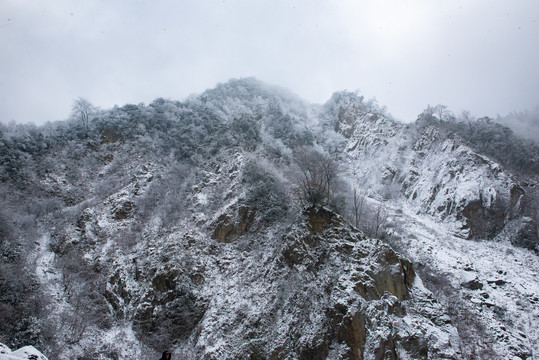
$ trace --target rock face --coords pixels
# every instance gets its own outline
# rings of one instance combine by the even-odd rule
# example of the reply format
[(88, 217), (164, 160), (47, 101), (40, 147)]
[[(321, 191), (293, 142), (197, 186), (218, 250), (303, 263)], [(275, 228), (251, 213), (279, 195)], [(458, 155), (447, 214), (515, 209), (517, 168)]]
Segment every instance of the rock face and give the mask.
[(250, 226), (253, 222), (255, 217), (255, 211), (244, 206), (243, 206), (238, 209), (236, 216), (232, 219), (226, 214), (224, 214), (219, 217), (214, 225), (215, 228), (212, 237), (220, 242), (230, 242), (236, 237), (244, 234), (248, 231)]
[[(377, 358), (387, 358), (386, 354), (394, 354), (393, 359), (406, 354), (427, 358), (428, 354), (439, 351), (439, 344), (432, 343), (417, 326), (406, 321), (410, 293), (414, 287), (415, 274), (411, 263), (377, 240), (368, 239), (350, 226), (339, 215), (322, 208), (311, 208), (306, 210), (302, 223), (290, 229), (276, 248), (265, 248), (260, 267), (252, 263), (238, 264), (233, 255), (222, 271), (228, 276), (227, 282), (234, 285), (208, 299), (209, 306), (197, 330), (196, 346), (200, 352), (200, 358), (209, 359), (228, 358), (285, 359), (291, 357), (301, 359), (358, 359), (371, 358), (365, 352), (366, 347), (378, 354)], [(218, 339), (233, 337), (240, 347), (236, 348)], [(258, 279), (254, 286), (244, 286), (242, 277)], [(389, 327), (389, 323), (398, 324), (399, 330)], [(386, 333), (377, 333), (382, 327)], [(239, 267), (247, 270), (238, 273)]]
[[(440, 327), (432, 323), (431, 315), (425, 314), (415, 306), (419, 298), (426, 302), (428, 297), (421, 286), (417, 287), (412, 264), (380, 241), (367, 238), (332, 211), (322, 208), (308, 208), (298, 220), (276, 238), (274, 234), (265, 235), (246, 233), (222, 242), (218, 238), (202, 240), (196, 233), (178, 233), (167, 239), (155, 239), (149, 246), (150, 254), (136, 264), (139, 274), (118, 262), (116, 274), (109, 279), (109, 301), (120, 316), (133, 321), (133, 328), (141, 340), (159, 344), (168, 333), (181, 340), (176, 351), (188, 359), (250, 358), (255, 359), (350, 359), (387, 358), (395, 359), (407, 356), (425, 360), (432, 354), (442, 353), (453, 354), (447, 358), (458, 358), (458, 346), (431, 338), (427, 323), (458, 345), (454, 331), (450, 324)], [(443, 316), (440, 308), (437, 316)]]
[[(412, 202), (425, 206), (428, 212), (441, 218), (452, 217), (462, 221), (463, 228), (469, 237), (487, 237), (496, 235), (503, 227), (505, 217), (509, 211), (511, 198), (511, 189), (516, 185), (515, 180), (502, 170), (499, 165), (482, 156), (476, 154), (467, 147), (452, 140), (448, 140), (438, 143), (431, 143), (429, 151), (421, 156), (415, 156), (410, 159), (408, 174), (404, 175), (405, 194)], [(419, 154), (421, 150), (416, 143), (415, 154)]]
[(353, 165), (350, 169), (350, 176), (360, 184), (374, 190), (386, 198), (398, 198), (404, 196), (419, 212), (426, 213), (440, 220), (455, 221), (461, 223), (461, 235), (468, 238), (492, 238), (502, 230), (508, 219), (520, 212), (520, 198), (525, 194), (514, 177), (494, 161), (474, 151), (457, 138), (448, 138), (443, 136), (435, 124), (424, 126), (405, 126), (392, 120), (387, 116), (366, 104), (361, 97), (351, 93), (338, 93), (327, 103), (322, 118), (345, 138), (345, 155)]
[(532, 218), (528, 217), (523, 217), (518, 223), (518, 230), (516, 233), (516, 235), (511, 238), (511, 243), (515, 245), (533, 250), (539, 253), (539, 238), (538, 225)]

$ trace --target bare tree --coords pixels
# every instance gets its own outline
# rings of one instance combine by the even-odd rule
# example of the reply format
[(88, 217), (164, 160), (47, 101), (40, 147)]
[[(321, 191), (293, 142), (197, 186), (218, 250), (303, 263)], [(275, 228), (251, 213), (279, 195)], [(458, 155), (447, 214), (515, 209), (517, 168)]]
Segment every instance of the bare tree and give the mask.
[(336, 181), (340, 171), (337, 163), (328, 156), (315, 151), (310, 151), (306, 152), (302, 152), (295, 157), (300, 171), (299, 182), (302, 199), (312, 205), (330, 205), (335, 189)]
[(447, 111), (447, 107), (448, 106), (439, 104), (434, 107), (434, 111), (435, 111), (437, 115), (439, 120), (444, 120), (446, 113), (447, 115), (448, 109)]
[(378, 238), (385, 223), (386, 219), (386, 213), (381, 204), (379, 204), (374, 218), (373, 227), (374, 237)]
[(335, 191), (335, 187), (337, 178), (340, 172), (339, 166), (337, 162), (328, 156), (323, 156), (320, 164), (324, 181), (324, 185), (326, 192), (326, 205), (331, 203), (332, 201), (333, 192)]
[(382, 204), (378, 204), (378, 205), (375, 209), (371, 206), (368, 207), (367, 216), (366, 220), (364, 220), (364, 224), (362, 230), (369, 236), (374, 238), (378, 238), (382, 237), (384, 228), (386, 224), (387, 216), (386, 212)]
[(84, 127), (88, 129), (89, 116), (96, 110), (95, 106), (90, 103), (87, 99), (80, 97), (73, 102), (71, 116), (76, 119), (80, 119)]
[(436, 112), (436, 108), (430, 105), (428, 105), (426, 109), (423, 110), (423, 114), (426, 115), (430, 116), (434, 116), (435, 112)]
[(303, 152), (295, 157), (300, 171), (299, 182), (301, 194), (301, 198), (308, 203), (312, 205), (318, 205), (323, 203), (323, 198), (325, 194), (324, 184), (325, 184), (324, 178), (319, 163), (322, 157), (318, 152), (309, 152), (307, 153)]
[(475, 121), (475, 117), (472, 115), (470, 111), (466, 110), (463, 110), (465, 111), (462, 111), (461, 116), (462, 121), (466, 123), (468, 126), (470, 130), (470, 134), (473, 135), (473, 122)]
[(356, 187), (354, 187), (353, 199), (354, 213), (354, 223), (356, 228), (359, 227), (360, 222), (365, 198), (365, 194), (364, 193), (360, 193)]

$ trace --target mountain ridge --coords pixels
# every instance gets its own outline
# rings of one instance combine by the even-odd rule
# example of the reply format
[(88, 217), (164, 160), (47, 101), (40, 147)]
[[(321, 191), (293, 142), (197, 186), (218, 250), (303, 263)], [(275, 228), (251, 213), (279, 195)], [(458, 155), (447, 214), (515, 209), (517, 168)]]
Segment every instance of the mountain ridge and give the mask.
[[(539, 350), (533, 345), (535, 317), (526, 318), (539, 294), (537, 273), (525, 271), (532, 286), (522, 291), (517, 279), (495, 273), (490, 265), (481, 263), (480, 270), (467, 271), (459, 259), (468, 248), (484, 249), (487, 259), (503, 252), (512, 260), (520, 256), (533, 269), (538, 244), (533, 173), (512, 173), (455, 137), (447, 137), (448, 122), (461, 122), (427, 112), (414, 124), (399, 124), (373, 103), (351, 92), (338, 92), (324, 105), (312, 106), (288, 92), (250, 78), (229, 81), (184, 102), (157, 99), (149, 105), (127, 105), (91, 114), (87, 127), (78, 120), (36, 128), (2, 128), (2, 255), (0, 304), (7, 310), (0, 336), (12, 348), (29, 341), (55, 358), (68, 358), (68, 352), (82, 358), (150, 358), (166, 347), (187, 358), (390, 358), (533, 357)], [(12, 303), (12, 297), (24, 294), (16, 284), (36, 283), (23, 303)], [(502, 280), (515, 286), (508, 301), (499, 296)], [(448, 300), (462, 304), (468, 322), (463, 324), (462, 313), (452, 310)], [(449, 282), (457, 297), (441, 290), (437, 283)], [(476, 278), (462, 281), (460, 271), (477, 273)], [(443, 254), (463, 252), (440, 259), (436, 249)], [(13, 265), (26, 269), (19, 274), (13, 272)], [(496, 342), (496, 336), (506, 336), (508, 341)], [(440, 244), (439, 236), (455, 246)], [(520, 265), (510, 265), (511, 273)]]

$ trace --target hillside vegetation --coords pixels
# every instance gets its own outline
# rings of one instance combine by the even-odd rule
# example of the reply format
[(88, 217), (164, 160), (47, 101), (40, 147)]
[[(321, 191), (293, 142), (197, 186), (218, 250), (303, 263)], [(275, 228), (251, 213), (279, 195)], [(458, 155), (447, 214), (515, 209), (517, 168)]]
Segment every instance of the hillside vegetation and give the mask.
[[(445, 107), (427, 108), (414, 124), (400, 124), (373, 102), (349, 91), (335, 93), (325, 105), (311, 105), (285, 90), (250, 78), (230, 81), (184, 101), (157, 99), (150, 104), (129, 104), (107, 110), (87, 109), (68, 120), (38, 127), (29, 125), (0, 125), (0, 342), (14, 348), (32, 344), (51, 359), (151, 359), (167, 348), (181, 359), (414, 359), (531, 358), (538, 355), (539, 315), (538, 202), (539, 147), (490, 119), (454, 118)], [(484, 255), (477, 263), (468, 258), (470, 248)], [(501, 255), (511, 264), (494, 267)]]

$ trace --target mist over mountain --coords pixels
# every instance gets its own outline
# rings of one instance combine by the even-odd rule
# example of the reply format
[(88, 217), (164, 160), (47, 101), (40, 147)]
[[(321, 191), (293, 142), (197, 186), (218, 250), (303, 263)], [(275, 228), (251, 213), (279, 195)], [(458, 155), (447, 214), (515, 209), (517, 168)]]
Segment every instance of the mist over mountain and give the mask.
[(511, 128), (515, 133), (524, 138), (537, 142), (539, 138), (539, 105), (532, 110), (522, 111), (515, 111), (508, 114), (504, 116), (498, 116), (495, 121)]
[(539, 145), (492, 119), (453, 114), (443, 105), (426, 108), (411, 125), (395, 121), (377, 104), (349, 91), (336, 92), (324, 105), (311, 105), (285, 89), (250, 78), (231, 80), (181, 102), (158, 98), (150, 104), (129, 104), (100, 111), (79, 99), (72, 119), (42, 126), (0, 124), (0, 342), (14, 349), (31, 344), (52, 359), (152, 359), (168, 348), (175, 359), (533, 359), (539, 355), (539, 190)]

